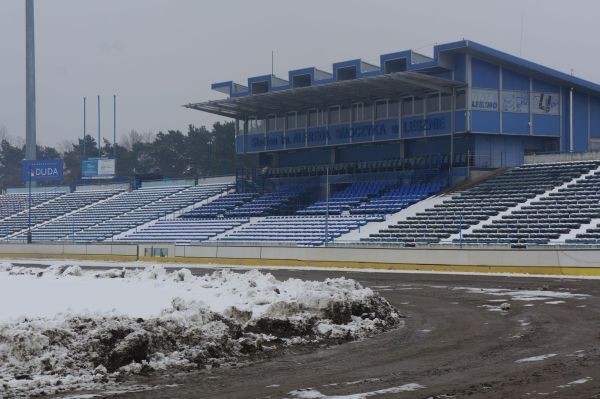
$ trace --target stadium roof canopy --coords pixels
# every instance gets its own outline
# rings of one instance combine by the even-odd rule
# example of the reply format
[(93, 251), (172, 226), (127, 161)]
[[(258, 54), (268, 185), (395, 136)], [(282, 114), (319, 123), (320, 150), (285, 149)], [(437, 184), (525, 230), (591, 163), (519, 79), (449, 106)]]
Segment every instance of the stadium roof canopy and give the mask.
[(415, 72), (395, 72), (382, 75), (339, 81), (320, 85), (295, 88), (258, 94), (250, 96), (232, 97), (225, 99), (188, 104), (184, 107), (233, 118), (243, 118), (249, 116), (264, 116), (274, 113), (280, 113), (292, 110), (300, 110), (335, 104), (343, 105), (361, 102), (367, 102), (388, 97), (398, 97), (410, 95), (417, 95), (433, 92), (451, 93), (454, 88), (466, 86), (464, 82), (451, 80)]

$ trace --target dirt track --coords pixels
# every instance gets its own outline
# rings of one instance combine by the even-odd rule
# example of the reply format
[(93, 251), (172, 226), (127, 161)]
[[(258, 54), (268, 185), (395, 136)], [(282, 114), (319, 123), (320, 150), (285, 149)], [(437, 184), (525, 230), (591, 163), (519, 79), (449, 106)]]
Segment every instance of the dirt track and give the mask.
[[(304, 392), (305, 398), (325, 398), (370, 392), (369, 396), (354, 396), (350, 399), (372, 397), (377, 399), (396, 398), (600, 398), (600, 281), (564, 279), (420, 274), (366, 273), (345, 273), (326, 271), (280, 271), (272, 272), (279, 278), (296, 277), (306, 279), (319, 279), (342, 275), (356, 279), (380, 292), (407, 316), (405, 327), (364, 341), (314, 349), (294, 348), (287, 353), (249, 366), (176, 375), (154, 375), (137, 377), (127, 383), (164, 386), (152, 391), (108, 395), (121, 398), (298, 398), (291, 391), (313, 387), (313, 391)], [(591, 295), (583, 298), (512, 301), (508, 295), (496, 296), (480, 292), (472, 293), (454, 287), (497, 288), (555, 291)], [(410, 383), (416, 383), (425, 387), (409, 392), (376, 394), (375, 391), (401, 386)], [(492, 311), (480, 305), (498, 306), (502, 298), (512, 305), (508, 312)], [(520, 359), (551, 354), (556, 354), (543, 360), (515, 362)]]

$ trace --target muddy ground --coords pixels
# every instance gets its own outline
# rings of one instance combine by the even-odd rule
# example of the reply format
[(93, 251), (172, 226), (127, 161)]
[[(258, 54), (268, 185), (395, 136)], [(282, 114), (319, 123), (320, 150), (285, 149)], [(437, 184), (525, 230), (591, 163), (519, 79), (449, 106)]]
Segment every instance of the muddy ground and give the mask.
[[(588, 280), (460, 275), (373, 273), (297, 270), (271, 271), (278, 278), (293, 277), (320, 280), (343, 275), (355, 279), (381, 293), (407, 317), (405, 327), (363, 341), (316, 348), (296, 347), (253, 364), (231, 368), (206, 370), (189, 373), (156, 373), (133, 377), (123, 382), (123, 390), (130, 390), (133, 385), (156, 388), (139, 392), (93, 392), (103, 397), (124, 399), (143, 398), (323, 398), (335, 397), (352, 399), (423, 398), (600, 398), (600, 280)], [(577, 298), (555, 298), (540, 300), (515, 300), (507, 295), (494, 296), (482, 291), (472, 292), (456, 287), (499, 288), (564, 292), (589, 295)], [(404, 392), (390, 392), (389, 388), (412, 384), (419, 384), (422, 388)], [(500, 311), (499, 305), (503, 302), (510, 302), (510, 311)], [(309, 387), (313, 390), (289, 393)], [(194, 274), (209, 272), (203, 269)]]

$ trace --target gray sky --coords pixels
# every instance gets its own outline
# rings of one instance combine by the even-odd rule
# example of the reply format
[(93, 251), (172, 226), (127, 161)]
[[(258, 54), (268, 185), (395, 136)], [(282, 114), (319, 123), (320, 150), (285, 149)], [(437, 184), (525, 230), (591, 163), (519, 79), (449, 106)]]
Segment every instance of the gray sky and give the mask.
[[(568, 73), (573, 68), (577, 76), (600, 83), (600, 57), (598, 50), (600, 3), (593, 0), (510, 0), (496, 1), (474, 0), (421, 0), (417, 1), (385, 0), (252, 0), (36, 0), (37, 143), (53, 145), (65, 140), (73, 141), (82, 134), (82, 97), (88, 96), (88, 134), (96, 135), (96, 94), (102, 95), (102, 136), (112, 140), (112, 94), (118, 95), (118, 135), (134, 129), (143, 132), (187, 128), (187, 124), (210, 125), (221, 118), (182, 108), (182, 104), (220, 98), (224, 95), (210, 90), (210, 83), (231, 80), (245, 84), (248, 77), (271, 73), (271, 50), (275, 50), (275, 74), (287, 78), (287, 70), (315, 66), (330, 72), (332, 62), (358, 58), (378, 64), (378, 54), (412, 49), (431, 55), (432, 45), (466, 38), (517, 55), (520, 51), (522, 14), (524, 23), (522, 57)], [(25, 55), (24, 0), (0, 0), (0, 128), (3, 124), (12, 137), (25, 137)]]

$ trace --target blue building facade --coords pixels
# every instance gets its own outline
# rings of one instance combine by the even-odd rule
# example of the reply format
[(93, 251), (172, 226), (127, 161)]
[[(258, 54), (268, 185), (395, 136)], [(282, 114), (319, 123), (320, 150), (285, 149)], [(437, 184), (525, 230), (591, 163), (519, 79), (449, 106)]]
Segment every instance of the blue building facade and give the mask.
[(379, 66), (358, 59), (334, 63), (330, 72), (311, 67), (289, 71), (287, 79), (266, 75), (249, 78), (246, 85), (230, 82), (214, 83), (211, 88), (227, 94), (226, 99), (186, 105), (187, 107), (236, 119), (236, 153), (241, 154), (259, 154), (261, 167), (274, 167), (405, 159), (426, 156), (441, 156), (450, 169), (465, 161), (470, 167), (493, 168), (522, 164), (525, 153), (578, 152), (600, 149), (600, 86), (578, 78), (467, 40), (435, 46), (433, 58), (409, 50), (381, 55)]

